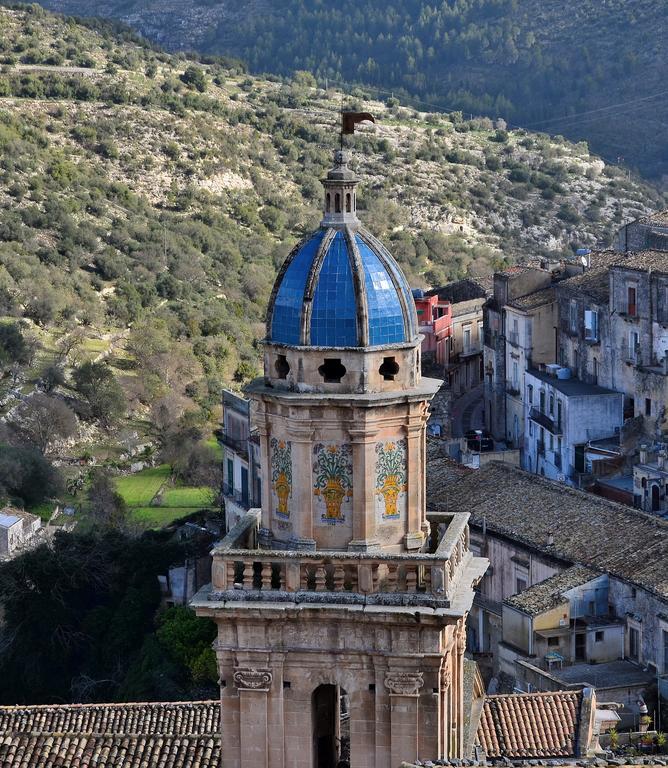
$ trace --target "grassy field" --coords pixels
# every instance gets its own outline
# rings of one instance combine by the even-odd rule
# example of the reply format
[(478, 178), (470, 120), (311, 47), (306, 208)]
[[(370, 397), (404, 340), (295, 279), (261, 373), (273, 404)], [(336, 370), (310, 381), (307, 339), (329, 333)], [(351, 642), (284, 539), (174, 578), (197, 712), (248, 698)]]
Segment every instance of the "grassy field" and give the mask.
[(117, 491), (124, 499), (129, 508), (147, 507), (161, 487), (170, 477), (170, 468), (166, 464), (161, 466), (144, 470), (132, 475), (120, 478), (116, 482)]
[(161, 501), (161, 506), (166, 507), (210, 507), (214, 499), (214, 494), (211, 488), (205, 487), (179, 487), (167, 489), (163, 494)]
[[(203, 487), (172, 487), (169, 483), (171, 476), (169, 465), (162, 465), (158, 467), (147, 469), (130, 476), (118, 478), (116, 482), (117, 490), (124, 499), (129, 509), (129, 519), (147, 528), (160, 528), (200, 510), (212, 507), (215, 495), (211, 488)], [(156, 495), (164, 486), (164, 490), (159, 499), (160, 503), (150, 506)]]
[(147, 528), (160, 528), (165, 527), (175, 521), (188, 516), (200, 510), (200, 507), (191, 508), (183, 507), (175, 508), (153, 507), (146, 507), (142, 508), (134, 508), (129, 514), (130, 521), (138, 523)]

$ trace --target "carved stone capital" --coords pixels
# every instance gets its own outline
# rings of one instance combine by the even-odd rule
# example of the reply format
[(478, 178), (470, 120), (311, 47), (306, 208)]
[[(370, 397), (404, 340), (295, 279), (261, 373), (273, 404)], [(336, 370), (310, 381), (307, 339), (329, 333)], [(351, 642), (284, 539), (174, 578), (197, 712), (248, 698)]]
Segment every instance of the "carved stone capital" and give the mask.
[(269, 691), (272, 683), (273, 676), (270, 670), (264, 669), (240, 668), (236, 668), (233, 677), (235, 685), (239, 690)]
[(387, 672), (385, 678), (385, 685), (389, 690), (391, 696), (406, 696), (415, 697), (419, 696), (419, 690), (424, 686), (423, 672), (398, 672)]

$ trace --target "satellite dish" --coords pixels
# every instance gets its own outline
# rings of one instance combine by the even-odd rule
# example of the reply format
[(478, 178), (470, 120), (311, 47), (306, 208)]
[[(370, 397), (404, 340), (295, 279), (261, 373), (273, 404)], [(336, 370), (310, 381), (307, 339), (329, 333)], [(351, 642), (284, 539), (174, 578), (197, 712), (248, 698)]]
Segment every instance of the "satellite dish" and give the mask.
[(586, 255), (582, 255), (581, 258), (581, 262), (584, 267), (587, 267), (588, 265), (588, 259)]

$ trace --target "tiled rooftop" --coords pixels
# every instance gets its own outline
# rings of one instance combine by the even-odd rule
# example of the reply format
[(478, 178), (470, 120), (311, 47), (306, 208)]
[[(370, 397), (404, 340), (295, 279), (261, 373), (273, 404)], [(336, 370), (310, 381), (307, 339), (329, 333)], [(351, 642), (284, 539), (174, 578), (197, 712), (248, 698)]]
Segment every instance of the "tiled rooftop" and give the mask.
[(441, 483), (430, 461), (427, 471), (427, 506), (431, 511), (470, 512), (472, 524), (479, 527), (485, 524), (488, 531), (506, 536), (531, 548), (572, 563), (579, 563), (610, 574), (642, 587), (664, 598), (668, 598), (668, 522), (618, 503), (542, 478), (504, 463), (493, 461), (455, 483)]
[(556, 293), (554, 287), (548, 287), (523, 296), (518, 297), (509, 301), (509, 306), (525, 311), (529, 311), (538, 307), (552, 303), (556, 297)]
[(576, 397), (606, 395), (617, 395), (621, 397), (619, 392), (586, 382), (576, 378), (561, 379), (551, 374), (535, 369), (527, 369), (527, 374), (534, 377), (547, 384), (568, 397)]
[(480, 745), (488, 757), (531, 758), (574, 756), (576, 734), (578, 729), (581, 701), (581, 694), (577, 692), (550, 692), (546, 693), (516, 694), (489, 696), (485, 698), (477, 736)]
[(480, 281), (469, 278), (465, 278), (430, 290), (425, 293), (426, 296), (438, 295), (440, 301), (449, 301), (453, 304), (472, 300), (480, 298), (486, 298), (488, 292)]
[(506, 599), (505, 603), (531, 616), (536, 616), (567, 601), (563, 596), (565, 592), (575, 587), (585, 584), (600, 575), (596, 572), (583, 566), (576, 565), (541, 582), (521, 592)]
[(0, 764), (4, 768), (40, 768), (51, 765), (72, 768), (120, 768), (216, 768), (220, 763), (220, 714), (218, 701), (201, 702), (93, 705), (67, 705), (24, 707), (0, 707)]
[(605, 250), (601, 251), (593, 251), (590, 255), (590, 267), (583, 272), (559, 282), (559, 291), (574, 292), (580, 292), (590, 297), (600, 304), (607, 304), (609, 300), (609, 270), (612, 265), (622, 263), (628, 255), (612, 250)]
[(668, 227), (668, 208), (642, 217), (638, 221), (641, 223), (664, 227)]
[(656, 250), (645, 250), (620, 254), (621, 258), (616, 262), (613, 268), (618, 269), (631, 269), (639, 271), (645, 271), (650, 270), (664, 272), (668, 272), (668, 252)]

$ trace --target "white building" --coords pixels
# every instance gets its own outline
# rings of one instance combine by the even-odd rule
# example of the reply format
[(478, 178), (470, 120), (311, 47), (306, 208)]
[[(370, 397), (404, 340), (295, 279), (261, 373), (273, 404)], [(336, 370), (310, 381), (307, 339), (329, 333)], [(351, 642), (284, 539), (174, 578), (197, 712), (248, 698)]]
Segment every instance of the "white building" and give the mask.
[(245, 398), (228, 390), (223, 391), (223, 426), (222, 430), (223, 458), (223, 490), (226, 514), (226, 523), (228, 530), (252, 507), (260, 506), (261, 493), (259, 443), (251, 434), (250, 423), (250, 402)]
[(623, 423), (623, 394), (569, 377), (571, 372), (556, 365), (548, 365), (545, 372), (534, 369), (528, 370), (525, 375), (524, 405), (525, 409), (525, 436), (523, 468), (551, 479), (576, 483), (577, 473), (585, 473), (584, 457), (585, 447), (590, 440), (602, 439), (617, 434)]
[(41, 527), (41, 521), (39, 517), (23, 511), (12, 508), (5, 508), (0, 513), (0, 556), (4, 557), (11, 556), (18, 550), (25, 546)]

